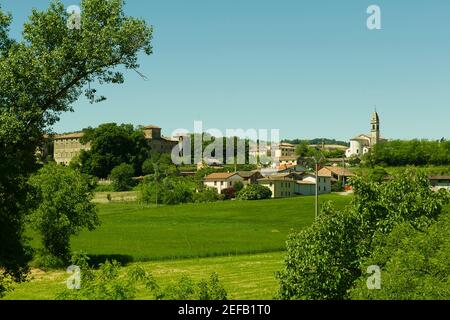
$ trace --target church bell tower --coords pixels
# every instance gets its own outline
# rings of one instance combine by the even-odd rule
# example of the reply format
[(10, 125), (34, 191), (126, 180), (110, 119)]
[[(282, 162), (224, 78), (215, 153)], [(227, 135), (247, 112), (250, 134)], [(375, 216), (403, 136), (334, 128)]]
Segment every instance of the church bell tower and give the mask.
[(376, 110), (375, 110), (371, 118), (371, 146), (375, 145), (376, 144), (380, 141), (380, 121), (379, 116)]

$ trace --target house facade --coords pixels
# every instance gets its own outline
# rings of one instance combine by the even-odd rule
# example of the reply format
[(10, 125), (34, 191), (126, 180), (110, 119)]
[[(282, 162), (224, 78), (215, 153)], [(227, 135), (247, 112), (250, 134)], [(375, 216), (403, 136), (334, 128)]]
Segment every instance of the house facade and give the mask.
[[(315, 191), (316, 185), (316, 179), (315, 174), (306, 174), (302, 180), (297, 181), (296, 190), (297, 194), (306, 196), (315, 195), (316, 189)], [(327, 194), (331, 193), (331, 182), (332, 176), (328, 172), (324, 171), (318, 174), (318, 194)]]
[(54, 152), (53, 155), (54, 159), (57, 164), (69, 165), (73, 158), (77, 156), (83, 150), (90, 150), (90, 144), (82, 144), (80, 140), (84, 135), (81, 131), (77, 133), (62, 135), (57, 135), (53, 137)]
[(238, 182), (244, 182), (244, 178), (242, 178), (239, 174), (235, 173), (212, 173), (204, 178), (204, 184), (206, 187), (215, 188), (219, 194), (222, 194), (223, 190), (226, 189), (232, 188)]
[(268, 176), (270, 177), (263, 178), (258, 180), (258, 184), (265, 186), (272, 191), (272, 198), (284, 198), (291, 197), (295, 196), (295, 187), (296, 183), (295, 179), (287, 177), (279, 176)]

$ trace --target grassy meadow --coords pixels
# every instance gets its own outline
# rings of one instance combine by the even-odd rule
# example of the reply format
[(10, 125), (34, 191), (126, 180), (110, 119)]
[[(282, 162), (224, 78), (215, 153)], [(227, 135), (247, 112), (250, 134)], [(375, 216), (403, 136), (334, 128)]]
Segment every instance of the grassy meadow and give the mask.
[[(150, 261), (187, 258), (192, 258), (283, 251), (288, 233), (293, 229), (300, 230), (311, 224), (314, 216), (314, 197), (298, 197), (294, 198), (259, 201), (231, 201), (202, 204), (190, 204), (174, 206), (144, 207), (136, 203), (122, 203), (98, 204), (101, 226), (93, 232), (83, 232), (72, 239), (72, 251), (83, 250), (96, 260), (103, 261), (108, 257), (123, 262)], [(333, 195), (323, 195), (321, 201), (333, 201), (337, 207), (342, 207), (350, 201), (349, 197)], [(38, 237), (32, 233), (34, 247), (39, 247)]]
[[(185, 274), (196, 280), (209, 277), (212, 272), (217, 272), (231, 299), (272, 299), (278, 288), (274, 273), (282, 268), (286, 237), (293, 230), (300, 230), (310, 225), (314, 217), (314, 197), (298, 197), (293, 198), (259, 201), (231, 201), (203, 204), (191, 204), (175, 206), (142, 206), (135, 202), (98, 203), (101, 226), (93, 232), (83, 232), (72, 239), (72, 251), (84, 250), (91, 257), (91, 261), (99, 263), (109, 259), (118, 260), (127, 268), (137, 263), (153, 274), (160, 285), (165, 285)], [(67, 276), (64, 270), (43, 271), (34, 268), (29, 282), (18, 285), (15, 290), (7, 295), (5, 299), (18, 300), (54, 299), (56, 294), (64, 289)], [(337, 207), (343, 207), (350, 202), (352, 196), (322, 195), (319, 201), (333, 201)], [(40, 248), (39, 238), (35, 233), (30, 232), (33, 247)], [(138, 299), (152, 299), (143, 288), (138, 295)]]

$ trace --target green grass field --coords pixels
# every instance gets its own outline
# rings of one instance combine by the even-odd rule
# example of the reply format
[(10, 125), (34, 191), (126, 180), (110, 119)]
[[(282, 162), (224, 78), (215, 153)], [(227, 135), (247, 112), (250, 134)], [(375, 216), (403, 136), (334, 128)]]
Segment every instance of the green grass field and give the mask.
[[(122, 262), (151, 261), (185, 258), (207, 257), (253, 253), (260, 253), (281, 251), (285, 249), (285, 241), (289, 232), (293, 229), (299, 230), (311, 224), (314, 216), (314, 197), (300, 197), (294, 198), (250, 202), (232, 201), (203, 204), (192, 204), (176, 206), (152, 207), (143, 207), (136, 203), (121, 203), (99, 204), (99, 214), (102, 224), (95, 232), (83, 232), (72, 240), (72, 251), (83, 250), (100, 262), (110, 257)], [(351, 201), (349, 197), (333, 195), (321, 196), (321, 201), (332, 200), (339, 208)], [(39, 242), (35, 236), (34, 246), (39, 247)]]
[[(218, 272), (221, 281), (228, 293), (229, 299), (240, 300), (250, 300), (254, 299), (269, 300), (273, 298), (278, 288), (275, 272), (280, 271), (283, 264), (284, 253), (272, 253), (234, 256), (154, 262), (139, 262), (138, 264), (153, 274), (159, 285), (164, 286), (177, 280), (184, 274), (197, 281), (209, 277), (212, 272)], [(6, 296), (4, 300), (53, 300), (57, 294), (65, 289), (68, 275), (63, 271), (44, 272), (39, 270), (33, 270), (31, 281), (17, 286), (14, 291)], [(137, 299), (142, 300), (153, 299), (146, 290), (142, 289), (138, 292)], [(124, 272), (133, 265), (126, 266)]]
[[(286, 238), (291, 230), (299, 230), (311, 225), (314, 215), (314, 196), (250, 202), (232, 201), (203, 204), (193, 204), (177, 206), (143, 207), (136, 203), (121, 203), (99, 204), (99, 214), (102, 224), (95, 232), (83, 232), (72, 239), (72, 251), (82, 250), (88, 253), (94, 262), (103, 262), (107, 259), (115, 259), (125, 264), (126, 268), (134, 263), (138, 263), (154, 275), (157, 281), (162, 285), (179, 278), (183, 273), (195, 279), (208, 278), (212, 272), (217, 272), (231, 299), (271, 299), (276, 292), (277, 284), (274, 273), (282, 268)], [(62, 270), (45, 272), (41, 270), (33, 269), (31, 281), (17, 286), (6, 298), (14, 300), (54, 299), (55, 295), (65, 288), (66, 272)], [(320, 197), (321, 201), (333, 201), (338, 208), (350, 203), (351, 196), (325, 195)], [(34, 238), (32, 243), (34, 247), (39, 247), (39, 239), (35, 234), (30, 233)], [(151, 298), (143, 291), (138, 294), (139, 299)]]

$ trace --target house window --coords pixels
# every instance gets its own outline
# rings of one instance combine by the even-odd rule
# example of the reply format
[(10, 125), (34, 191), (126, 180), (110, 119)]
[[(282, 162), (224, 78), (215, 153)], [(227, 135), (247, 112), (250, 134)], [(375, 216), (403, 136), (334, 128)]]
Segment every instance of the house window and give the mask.
[(217, 181), (214, 181), (214, 185), (217, 186)]
[(223, 186), (224, 182), (222, 180), (221, 182), (221, 186)]

